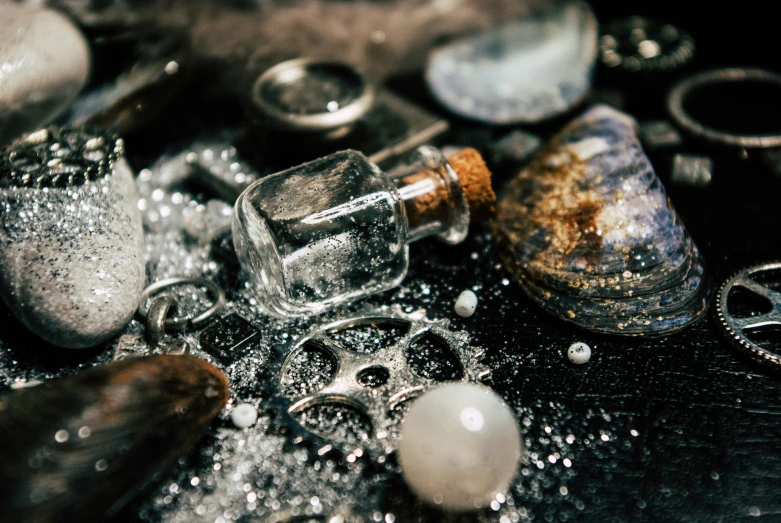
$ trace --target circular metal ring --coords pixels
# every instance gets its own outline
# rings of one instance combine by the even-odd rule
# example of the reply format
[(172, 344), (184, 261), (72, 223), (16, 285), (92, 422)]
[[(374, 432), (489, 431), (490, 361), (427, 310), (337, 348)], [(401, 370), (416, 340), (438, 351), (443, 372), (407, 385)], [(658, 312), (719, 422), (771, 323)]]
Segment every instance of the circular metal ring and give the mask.
[[(773, 352), (752, 341), (745, 333), (781, 327), (781, 292), (775, 290), (754, 280), (752, 276), (764, 272), (781, 270), (781, 262), (773, 262), (750, 267), (742, 270), (726, 281), (719, 291), (716, 301), (716, 317), (718, 322), (733, 343), (739, 348), (761, 363), (781, 364), (781, 355)], [(737, 287), (745, 289), (767, 300), (771, 306), (771, 311), (762, 314), (739, 318), (734, 316), (729, 312), (728, 303), (730, 292)]]
[(193, 317), (182, 315), (171, 318), (165, 319), (165, 328), (179, 330), (188, 327), (195, 329), (205, 324), (218, 312), (223, 308), (226, 302), (225, 292), (217, 285), (208, 279), (196, 278), (176, 277), (162, 280), (150, 285), (143, 291), (140, 304), (136, 312), (136, 318), (140, 321), (146, 322), (149, 312), (149, 308), (146, 304), (154, 294), (166, 288), (181, 285), (190, 285), (206, 288), (214, 300), (214, 304), (205, 311), (198, 315)]
[[(269, 69), (258, 78), (252, 89), (252, 101), (254, 106), (271, 126), (284, 130), (300, 132), (325, 132), (352, 125), (365, 115), (374, 103), (375, 89), (365, 76), (352, 66), (341, 62), (308, 58), (301, 58), (283, 62)], [(314, 72), (319, 69), (337, 79), (354, 84), (360, 93), (343, 106), (336, 100), (331, 102), (337, 105), (333, 108), (326, 106), (320, 111), (302, 111), (285, 110), (274, 104), (269, 98), (269, 93), (275, 89), (283, 89), (294, 82), (308, 78), (315, 79)]]
[(694, 75), (678, 83), (668, 94), (667, 107), (670, 115), (680, 127), (693, 135), (715, 143), (745, 148), (768, 148), (781, 146), (781, 134), (752, 135), (724, 132), (701, 124), (692, 118), (684, 108), (684, 101), (693, 91), (703, 86), (732, 82), (743, 82), (748, 81), (769, 83), (778, 86), (781, 93), (781, 75), (760, 69), (738, 68), (719, 69)]

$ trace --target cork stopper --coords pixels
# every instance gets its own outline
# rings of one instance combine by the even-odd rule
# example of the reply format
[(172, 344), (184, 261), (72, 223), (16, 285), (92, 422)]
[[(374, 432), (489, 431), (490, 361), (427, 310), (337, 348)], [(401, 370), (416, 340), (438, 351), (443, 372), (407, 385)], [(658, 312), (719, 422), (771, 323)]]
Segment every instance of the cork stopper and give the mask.
[[(471, 148), (466, 148), (447, 159), (457, 175), (466, 200), (471, 221), (487, 221), (494, 216), (496, 198), (491, 186), (491, 174), (479, 152)], [(401, 178), (398, 183), (400, 187), (411, 186), (425, 180), (436, 180), (438, 185), (435, 190), (422, 194), (417, 194), (415, 198), (405, 201), (405, 206), (410, 227), (415, 228), (423, 224), (436, 221), (447, 222), (450, 203), (448, 201), (449, 193), (446, 181), (429, 170), (425, 170)]]
[(496, 197), (491, 186), (491, 173), (479, 152), (472, 148), (466, 148), (447, 159), (457, 174), (463, 188), (470, 212), (470, 220), (482, 222), (494, 217)]

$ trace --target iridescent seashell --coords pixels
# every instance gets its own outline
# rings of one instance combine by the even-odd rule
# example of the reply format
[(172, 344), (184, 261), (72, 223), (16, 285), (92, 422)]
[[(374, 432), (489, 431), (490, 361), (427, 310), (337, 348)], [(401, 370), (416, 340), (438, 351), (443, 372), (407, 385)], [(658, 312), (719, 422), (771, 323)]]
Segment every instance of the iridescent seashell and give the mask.
[(577, 2), (552, 3), (534, 14), (526, 16), (466, 39), (449, 44), (431, 53), (426, 70), (426, 80), (432, 93), (446, 107), (455, 113), (469, 118), (494, 124), (533, 123), (565, 112), (582, 101), (590, 89), (592, 72), (597, 52), (597, 22), (588, 4)]
[(567, 125), (508, 186), (497, 207), (497, 233), (507, 244), (504, 258), (505, 266), (516, 275), (527, 294), (548, 311), (587, 329), (614, 334), (631, 335), (660, 335), (683, 328), (698, 319), (707, 307), (707, 287), (703, 264), (697, 249), (669, 200), (638, 140), (635, 121), (627, 115), (606, 106), (597, 106)]
[(202, 359), (185, 355), (158, 355), (124, 360), (93, 368), (76, 375), (0, 396), (0, 514), (4, 523), (29, 522), (37, 523), (102, 521), (115, 515), (134, 496), (162, 476), (189, 449), (228, 400), (228, 382), (223, 373)]

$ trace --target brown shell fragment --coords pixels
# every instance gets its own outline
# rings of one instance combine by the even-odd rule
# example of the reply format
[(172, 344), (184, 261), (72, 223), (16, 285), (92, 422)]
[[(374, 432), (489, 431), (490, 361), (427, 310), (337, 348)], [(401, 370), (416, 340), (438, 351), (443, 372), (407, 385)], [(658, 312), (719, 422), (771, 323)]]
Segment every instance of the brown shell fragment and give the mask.
[(228, 381), (223, 373), (202, 359), (186, 355), (159, 355), (120, 361), (87, 370), (79, 374), (0, 396), (0, 512), (3, 522), (83, 522), (104, 520), (116, 515), (128, 501), (167, 472), (172, 465), (191, 448), (228, 400)]

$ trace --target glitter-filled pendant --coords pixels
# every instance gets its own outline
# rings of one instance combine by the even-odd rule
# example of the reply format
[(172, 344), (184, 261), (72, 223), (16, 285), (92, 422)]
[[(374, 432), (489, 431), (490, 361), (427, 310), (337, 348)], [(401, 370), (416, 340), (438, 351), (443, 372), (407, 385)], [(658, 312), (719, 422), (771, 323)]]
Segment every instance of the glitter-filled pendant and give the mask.
[(130, 320), (138, 304), (145, 281), (143, 229), (137, 203), (136, 189), (130, 168), (122, 156), (124, 142), (111, 134), (75, 129), (50, 128), (37, 131), (14, 142), (0, 151), (0, 295), (9, 309), (25, 326), (48, 342), (65, 348), (82, 348), (94, 346), (115, 336)]
[(190, 449), (228, 400), (228, 381), (224, 374), (204, 360), (189, 355), (160, 355), (130, 359), (93, 368), (76, 375), (0, 396), (0, 499), (0, 512), (3, 522), (73, 522), (102, 521), (115, 516), (132, 498), (161, 477)]

